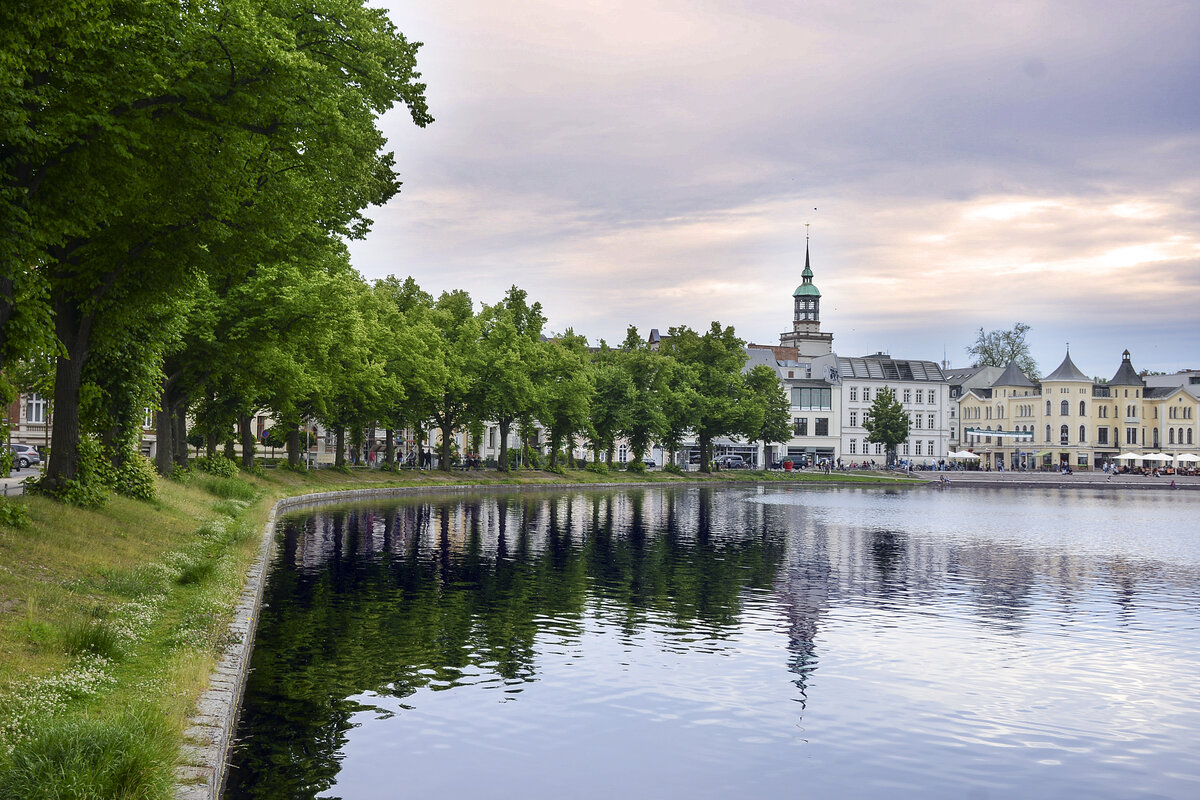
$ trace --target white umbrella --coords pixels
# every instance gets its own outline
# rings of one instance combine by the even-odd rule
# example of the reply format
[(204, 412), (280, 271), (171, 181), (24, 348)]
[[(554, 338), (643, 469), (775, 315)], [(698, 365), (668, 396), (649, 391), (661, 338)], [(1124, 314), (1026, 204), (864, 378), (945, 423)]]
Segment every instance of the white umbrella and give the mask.
[(1164, 461), (1171, 460), (1171, 457), (1164, 453), (1153, 453), (1147, 454), (1142, 457), (1146, 460), (1155, 461)]
[(1116, 457), (1117, 460), (1124, 461), (1140, 460), (1143, 456), (1129, 452), (1120, 455)]
[(1189, 453), (1184, 453), (1175, 457), (1175, 463), (1185, 463), (1200, 462), (1200, 456)]
[(956, 457), (966, 459), (978, 459), (981, 457), (974, 453), (967, 451), (961, 451), (955, 455)]

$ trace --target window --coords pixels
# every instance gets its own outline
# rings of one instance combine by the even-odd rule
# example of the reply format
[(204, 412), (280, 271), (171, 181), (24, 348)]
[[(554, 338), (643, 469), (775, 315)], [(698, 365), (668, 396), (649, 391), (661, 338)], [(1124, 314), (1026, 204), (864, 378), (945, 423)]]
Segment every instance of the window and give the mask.
[(26, 423), (41, 424), (46, 422), (46, 418), (48, 405), (48, 401), (37, 394), (33, 393), (28, 396), (26, 404)]
[(1193, 443), (1193, 432), (1190, 427), (1187, 431), (1187, 444), (1190, 445)]
[(857, 401), (858, 397), (858, 391), (857, 387), (850, 387), (850, 395), (849, 399), (852, 401)]
[(1079, 416), (1086, 416), (1086, 404), (1084, 401), (1080, 401), (1079, 406)]
[(150, 429), (154, 428), (154, 415), (153, 410), (148, 407), (143, 407), (143, 428)]
[(829, 436), (829, 419), (824, 417), (815, 418), (815, 429), (814, 434), (818, 436)]
[(919, 440), (915, 442), (915, 455), (919, 456), (923, 454), (922, 442)]
[(922, 416), (919, 412), (913, 415), (914, 428), (918, 429), (922, 428)]
[(858, 411), (851, 411), (849, 415), (849, 427), (858, 427)]
[(624, 463), (627, 461), (627, 446), (623, 444), (619, 446), (618, 453), (618, 458), (619, 462)]
[(910, 447), (909, 443), (905, 442), (902, 449), (902, 455), (906, 456), (910, 455)]
[(864, 402), (869, 402), (871, 398), (871, 391), (870, 387), (864, 387), (863, 390), (863, 398), (862, 398)]
[(880, 443), (876, 443), (875, 446), (875, 454), (877, 455), (881, 455), (883, 451), (882, 450), (882, 444)]
[(1079, 441), (1081, 444), (1086, 442), (1086, 426), (1080, 424), (1079, 429)]
[(1173, 445), (1175, 444), (1175, 428), (1168, 428), (1168, 444)]
[(903, 389), (903, 403), (907, 404), (911, 403), (912, 392), (911, 389)]
[(857, 444), (858, 440), (852, 437), (849, 441), (849, 450), (850, 454), (857, 454)]
[(1131, 445), (1137, 445), (1137, 427), (1127, 427), (1126, 432), (1126, 444)]
[(1159, 431), (1158, 427), (1153, 427), (1153, 446), (1158, 449), (1159, 445)]
[(794, 436), (807, 436), (807, 428), (808, 418), (794, 418)]
[(1045, 427), (1045, 441), (1048, 445), (1051, 441), (1051, 427), (1048, 423)]
[(1104, 446), (1108, 445), (1108, 431), (1107, 427), (1100, 427), (1097, 432), (1098, 436), (1097, 444)]
[(1060, 416), (1068, 416), (1070, 412), (1069, 401), (1063, 400), (1060, 405)]
[(831, 410), (831, 389), (825, 388), (793, 387), (792, 392), (792, 405), (803, 410)]
[(924, 393), (922, 389), (916, 390), (916, 394), (915, 403), (919, 404), (923, 403)]
[(1068, 426), (1064, 424), (1060, 428), (1060, 445), (1067, 445), (1069, 442), (1069, 430)]

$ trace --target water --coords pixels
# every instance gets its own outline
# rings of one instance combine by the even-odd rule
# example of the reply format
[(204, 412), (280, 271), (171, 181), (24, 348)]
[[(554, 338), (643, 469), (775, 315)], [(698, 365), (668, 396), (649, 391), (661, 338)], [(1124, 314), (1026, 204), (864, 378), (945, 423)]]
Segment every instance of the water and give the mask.
[(997, 490), (899, 490), (742, 488), (458, 496), (322, 510), (286, 518), (263, 612), (227, 798), (583, 798), (1200, 797), (1200, 495), (1191, 493)]

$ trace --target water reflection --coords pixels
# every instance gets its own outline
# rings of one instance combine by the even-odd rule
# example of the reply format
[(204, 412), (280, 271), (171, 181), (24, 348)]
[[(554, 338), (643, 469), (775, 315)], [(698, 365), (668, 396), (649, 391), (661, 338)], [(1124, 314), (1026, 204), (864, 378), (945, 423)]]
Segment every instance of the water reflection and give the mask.
[[(1011, 515), (1014, 496), (965, 492), (938, 494), (695, 488), (547, 494), (460, 495), (318, 511), (287, 518), (260, 625), (229, 797), (393, 797), (386, 769), (399, 759), (412, 792), (540, 795), (570, 784), (570, 758), (558, 768), (544, 762), (586, 718), (586, 744), (598, 757), (619, 754), (631, 776), (609, 776), (581, 796), (658, 796), (668, 789), (698, 796), (791, 796), (798, 779), (819, 795), (887, 796), (899, 787), (947, 798), (999, 786), (1034, 797), (1040, 788), (1099, 789), (1129, 769), (1152, 795), (1198, 779), (1197, 761), (1168, 739), (1200, 733), (1200, 701), (1189, 677), (1196, 669), (1197, 544), (1156, 537), (1147, 550), (1175, 558), (1146, 558), (1125, 534), (1114, 534), (1105, 498), (1051, 498)], [(1168, 531), (1179, 531), (1197, 505), (1174, 501), (1140, 507)], [(505, 758), (446, 756), (442, 739), (508, 751)], [(485, 696), (539, 711), (495, 714)], [(1147, 763), (1169, 762), (1171, 777), (1146, 778)], [(1016, 746), (1027, 769), (1016, 775), (1009, 752)]]

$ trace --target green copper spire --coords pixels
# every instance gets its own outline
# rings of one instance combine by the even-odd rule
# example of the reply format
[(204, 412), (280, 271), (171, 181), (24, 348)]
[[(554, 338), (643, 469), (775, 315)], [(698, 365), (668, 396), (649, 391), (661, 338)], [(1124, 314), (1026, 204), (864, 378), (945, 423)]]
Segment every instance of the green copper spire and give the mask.
[(802, 273), (802, 284), (796, 288), (793, 294), (794, 297), (805, 296), (821, 297), (820, 292), (812, 283), (813, 273), (811, 266), (808, 240), (806, 235), (806, 250), (805, 267)]

